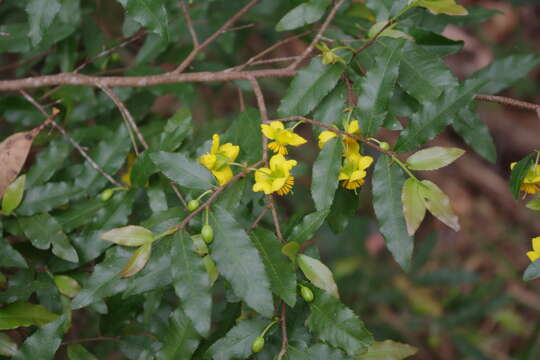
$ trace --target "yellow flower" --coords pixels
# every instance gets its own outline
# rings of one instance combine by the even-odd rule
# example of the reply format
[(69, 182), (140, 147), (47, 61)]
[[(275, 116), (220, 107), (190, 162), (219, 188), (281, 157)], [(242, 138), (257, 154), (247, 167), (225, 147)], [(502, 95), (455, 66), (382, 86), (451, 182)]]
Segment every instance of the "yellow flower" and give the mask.
[(212, 146), (210, 152), (203, 155), (199, 158), (200, 163), (208, 169), (210, 170), (217, 180), (219, 185), (222, 185), (229, 181), (233, 176), (233, 172), (228, 163), (235, 161), (239, 153), (240, 147), (229, 143), (221, 145), (219, 135), (214, 134), (212, 140)]
[(129, 187), (132, 185), (131, 180), (131, 174), (134, 163), (136, 159), (136, 155), (133, 153), (129, 153), (127, 157), (127, 164), (126, 168), (125, 173), (122, 174), (121, 178), (121, 182), (128, 186)]
[[(344, 148), (343, 154), (344, 158), (359, 152), (360, 146), (356, 140), (348, 136), (342, 136)], [(323, 131), (319, 136), (319, 140), (318, 144), (321, 149), (329, 140), (337, 136), (336, 132), (328, 131)], [(357, 120), (352, 120), (347, 126), (346, 131), (351, 134), (360, 135), (359, 124)]]
[(533, 251), (530, 251), (526, 253), (529, 258), (532, 262), (534, 262), (539, 259), (540, 259), (540, 236), (539, 236), (532, 239), (532, 245)]
[(294, 177), (290, 175), (290, 170), (298, 163), (294, 160), (287, 160), (282, 154), (278, 154), (271, 157), (269, 164), (270, 168), (260, 168), (255, 173), (255, 183), (253, 186), (253, 191), (256, 192), (262, 191), (266, 194), (270, 194), (276, 192), (281, 196), (286, 194), (291, 190), (294, 183)]
[(293, 146), (299, 146), (307, 142), (303, 137), (296, 134), (290, 129), (285, 129), (283, 123), (279, 121), (272, 121), (269, 125), (265, 124), (261, 125), (262, 132), (268, 139), (275, 140), (268, 145), (269, 148), (276, 153), (284, 155), (288, 153), (286, 146), (290, 145)]
[[(526, 193), (531, 194), (535, 194), (540, 191), (540, 165), (533, 165), (528, 171), (520, 187), (520, 190)], [(511, 169), (515, 168), (516, 162), (511, 163)]]
[(366, 175), (367, 175), (366, 170), (371, 164), (373, 162), (373, 158), (369, 156), (363, 156), (359, 153), (355, 153), (357, 154), (352, 154), (345, 158), (342, 168), (339, 174), (339, 180), (343, 180), (342, 186), (347, 189), (354, 190), (364, 184)]

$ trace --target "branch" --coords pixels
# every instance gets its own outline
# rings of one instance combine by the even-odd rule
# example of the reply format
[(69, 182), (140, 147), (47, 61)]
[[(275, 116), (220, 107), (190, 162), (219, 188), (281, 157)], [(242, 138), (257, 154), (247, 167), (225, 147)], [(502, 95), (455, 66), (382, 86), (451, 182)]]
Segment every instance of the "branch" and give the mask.
[(280, 317), (281, 332), (282, 338), (282, 342), (280, 351), (277, 359), (280, 360), (284, 357), (287, 352), (288, 344), (288, 340), (286, 324), (286, 305), (283, 301), (282, 304), (282, 309)]
[(193, 44), (194, 44), (194, 48), (198, 48), (199, 46), (199, 42), (190, 16), (188, 7), (186, 5), (184, 0), (179, 0), (180, 6), (182, 10), (183, 16), (191, 36)]
[(270, 202), (269, 204), (268, 202), (261, 212), (257, 217), (250, 227), (247, 230), (247, 232), (251, 232), (252, 231), (257, 227), (259, 223), (262, 219), (268, 210), (271, 206)]
[(281, 243), (285, 243), (285, 240), (281, 231), (280, 222), (278, 215), (277, 210), (275, 203), (274, 197), (270, 194), (271, 195), (267, 195), (267, 199), (270, 206), (271, 211), (275, 229), (277, 238)]
[(504, 105), (511, 106), (519, 108), (536, 112), (537, 115), (540, 119), (540, 105), (523, 101), (517, 100), (512, 98), (500, 96), (488, 95), (479, 94), (475, 96), (475, 100), (498, 103)]
[(353, 54), (356, 55), (362, 52), (375, 43), (381, 34), (393, 24), (395, 23), (395, 20), (389, 20), (385, 25), (385, 26), (378, 31), (368, 42), (361, 47), (354, 51)]

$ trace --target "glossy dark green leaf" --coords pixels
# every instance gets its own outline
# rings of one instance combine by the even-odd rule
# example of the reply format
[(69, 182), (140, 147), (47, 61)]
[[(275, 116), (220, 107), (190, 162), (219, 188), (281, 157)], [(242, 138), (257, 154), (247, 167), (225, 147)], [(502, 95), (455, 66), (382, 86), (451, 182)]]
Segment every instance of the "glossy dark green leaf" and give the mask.
[(286, 94), (282, 100), (278, 110), (279, 115), (283, 117), (290, 116), (304, 116), (311, 112), (330, 91), (335, 87), (341, 76), (345, 68), (342, 64), (324, 65), (319, 57), (313, 59), (307, 67), (300, 69), (292, 81)]
[(335, 193), (339, 183), (338, 176), (341, 168), (342, 146), (342, 140), (335, 138), (327, 142), (320, 152), (313, 165), (312, 175), (311, 194), (317, 210), (322, 210), (328, 208), (332, 205)]
[(251, 346), (255, 338), (260, 334), (269, 321), (259, 318), (240, 321), (237, 325), (227, 332), (227, 334), (216, 342), (209, 348), (208, 353), (211, 358), (215, 360), (223, 360), (246, 359), (252, 354)]
[(69, 208), (57, 214), (55, 217), (62, 227), (68, 233), (75, 229), (92, 221), (98, 212), (110, 203), (105, 202), (98, 198), (94, 198), (92, 199), (87, 199), (71, 204)]
[(210, 331), (212, 307), (212, 298), (209, 277), (202, 259), (194, 250), (194, 244), (190, 237), (186, 232), (182, 230), (173, 235), (171, 255), (171, 266), (172, 278), (176, 294), (180, 298), (183, 310), (199, 334), (206, 337)]
[(335, 297), (321, 290), (313, 289), (315, 296), (314, 300), (309, 305), (311, 312), (306, 322), (309, 330), (319, 338), (330, 345), (341, 349), (351, 356), (359, 355), (366, 350), (373, 342), (373, 337), (364, 324), (353, 312)]
[[(447, 56), (456, 53), (462, 49), (464, 45), (464, 40), (452, 40), (436, 32), (427, 30), (417, 27), (407, 28), (407, 33), (415, 39), (414, 43), (431, 54), (442, 56)], [(434, 62), (440, 64), (440, 60), (438, 59)]]
[(67, 354), (68, 360), (99, 360), (95, 356), (86, 349), (83, 345), (79, 344), (72, 344), (67, 346)]
[(324, 14), (327, 7), (331, 2), (327, 0), (310, 0), (299, 5), (291, 10), (277, 23), (276, 28), (277, 31), (289, 31), (318, 21)]
[(310, 239), (314, 236), (317, 231), (322, 225), (329, 213), (330, 209), (325, 209), (320, 211), (314, 212), (305, 216), (299, 224), (294, 227), (291, 234), (286, 241), (293, 242), (302, 243)]
[(210, 215), (210, 222), (215, 234), (215, 238), (211, 245), (211, 256), (216, 263), (220, 274), (229, 281), (235, 294), (246, 302), (246, 304), (259, 313), (267, 317), (271, 317), (274, 310), (272, 295), (270, 291), (270, 284), (261, 257), (248, 236), (232, 215), (222, 208), (215, 207)]
[(297, 256), (297, 264), (309, 281), (314, 285), (339, 299), (338, 288), (331, 271), (326, 265), (319, 260), (303, 254)]
[(459, 134), (466, 143), (480, 155), (491, 163), (495, 163), (497, 159), (496, 148), (493, 139), (487, 126), (480, 118), (478, 114), (469, 107), (466, 107), (459, 112), (452, 124), (453, 129)]
[(394, 149), (399, 152), (404, 152), (412, 150), (430, 140), (440, 133), (446, 125), (450, 124), (456, 117), (459, 111), (470, 103), (477, 92), (484, 85), (484, 81), (469, 81), (458, 87), (445, 90), (437, 99), (430, 101), (424, 101), (419, 112), (415, 113), (409, 122), (407, 127), (402, 132)]
[(369, 347), (367, 352), (361, 355), (356, 357), (357, 360), (402, 360), (410, 357), (417, 353), (418, 349), (410, 345), (397, 342), (390, 340), (383, 341), (376, 341)]
[(28, 172), (27, 177), (27, 184), (28, 188), (45, 183), (63, 166), (72, 149), (69, 143), (66, 140), (60, 139), (59, 140), (51, 141), (45, 149), (38, 154), (34, 163)]
[(385, 155), (381, 155), (377, 161), (374, 169), (372, 182), (373, 204), (380, 231), (384, 238), (387, 246), (394, 258), (406, 272), (410, 265), (414, 245), (413, 240), (408, 233), (402, 209), (401, 193), (405, 179), (404, 173), (392, 159)]
[(294, 307), (296, 302), (296, 289), (297, 285), (295, 268), (292, 262), (281, 252), (281, 244), (275, 235), (271, 232), (263, 228), (256, 228), (250, 235), (252, 241), (257, 248), (262, 259), (269, 279), (272, 292), (282, 298), (289, 306)]
[(168, 22), (167, 10), (162, 1), (156, 0), (120, 0), (119, 2), (124, 6), (129, 17), (139, 24), (160, 35), (165, 43), (167, 42), (169, 37)]
[(30, 27), (28, 35), (32, 41), (32, 45), (35, 46), (40, 43), (46, 30), (52, 23), (55, 18), (58, 14), (61, 8), (61, 5), (58, 0), (30, 0), (27, 4), (26, 8), (29, 18), (29, 23)]
[(59, 315), (49, 312), (44, 306), (25, 302), (16, 302), (0, 308), (0, 329), (5, 330), (14, 329), (23, 326), (25, 327), (33, 325), (38, 326), (42, 326), (57, 319)]
[(533, 165), (535, 153), (531, 153), (526, 156), (518, 162), (513, 168), (511, 172), (509, 186), (510, 184), (510, 190), (515, 199), (518, 199), (520, 195), (520, 188), (528, 172)]
[(349, 224), (350, 219), (353, 217), (357, 210), (359, 205), (359, 200), (357, 195), (353, 192), (340, 187), (336, 192), (334, 202), (327, 218), (327, 222), (331, 229), (335, 234), (339, 234), (345, 230)]
[(2, 198), (1, 209), (1, 213), (6, 216), (11, 214), (13, 210), (17, 208), (21, 202), (24, 194), (26, 179), (26, 175), (21, 175), (6, 188)]
[(169, 318), (169, 322), (165, 338), (162, 340), (164, 345), (159, 354), (159, 359), (170, 360), (186, 360), (191, 359), (193, 354), (197, 348), (200, 341), (200, 338), (188, 317), (183, 313), (182, 309), (179, 308), (172, 313)]
[(251, 164), (261, 159), (262, 148), (261, 147), (261, 140), (262, 134), (260, 124), (260, 116), (256, 110), (252, 108), (247, 108), (244, 112), (240, 113), (231, 125), (223, 137), (222, 143), (231, 142), (232, 144), (240, 146), (240, 151), (238, 160)]
[(24, 341), (19, 350), (12, 358), (14, 360), (22, 360), (35, 359), (52, 360), (61, 343), (63, 334), (65, 330), (65, 325), (68, 320), (68, 315), (63, 315), (55, 321), (51, 322), (39, 329)]
[(181, 146), (183, 141), (189, 134), (192, 128), (192, 120), (191, 113), (187, 107), (184, 107), (179, 110), (170, 118), (168, 120), (164, 128), (160, 138), (160, 143), (159, 150), (170, 152), (177, 150)]
[(361, 121), (360, 121), (363, 136), (373, 136), (382, 126), (387, 114), (389, 102), (392, 97), (393, 92), (399, 73), (399, 65), (401, 60), (403, 47), (405, 40), (401, 39), (386, 39), (386, 46), (375, 60), (375, 66), (369, 70), (364, 78), (354, 83), (359, 95), (357, 105), (361, 115)]
[(160, 151), (160, 152), (153, 153), (149, 156), (154, 163), (168, 178), (187, 188), (198, 190), (207, 190), (212, 188), (213, 179), (209, 170), (202, 166), (198, 161), (189, 159), (184, 155), (180, 153), (172, 153)]
[(536, 261), (531, 263), (526, 269), (523, 275), (523, 279), (524, 281), (528, 281), (536, 279), (540, 277), (540, 260), (536, 260)]
[(26, 191), (23, 201), (16, 211), (17, 214), (25, 216), (29, 216), (40, 213), (49, 211), (62, 205), (67, 204), (70, 200), (81, 196), (85, 190), (75, 185), (65, 182), (59, 182), (57, 183), (50, 183), (40, 186), (34, 187)]
[(6, 334), (4, 333), (0, 333), (0, 355), (2, 356), (11, 357), (16, 353), (18, 349), (17, 344), (13, 339)]
[(4, 237), (2, 237), (0, 232), (0, 267), (18, 267), (27, 268), (28, 266), (23, 256), (8, 243)]
[(341, 350), (333, 348), (323, 343), (319, 343), (311, 346), (306, 349), (299, 349), (293, 346), (289, 346), (287, 354), (287, 360), (326, 360), (330, 359), (335, 360), (350, 360), (351, 358)]
[[(347, 90), (345, 84), (338, 84), (316, 107), (313, 113), (313, 120), (329, 125), (338, 124), (341, 119), (342, 113), (346, 103)], [(313, 130), (316, 134), (320, 133), (324, 129), (314, 126)]]
[(136, 159), (133, 165), (132, 170), (130, 174), (130, 180), (133, 186), (143, 187), (148, 183), (150, 176), (160, 171), (152, 161), (150, 157), (152, 153), (148, 151), (145, 151)]

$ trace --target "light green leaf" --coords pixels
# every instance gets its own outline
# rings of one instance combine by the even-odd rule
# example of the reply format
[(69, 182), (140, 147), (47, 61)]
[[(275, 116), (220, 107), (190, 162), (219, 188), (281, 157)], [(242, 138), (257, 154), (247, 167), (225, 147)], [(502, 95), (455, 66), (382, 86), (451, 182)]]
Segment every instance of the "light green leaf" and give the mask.
[(328, 208), (323, 210), (311, 213), (305, 216), (300, 224), (296, 225), (293, 229), (291, 234), (288, 238), (288, 242), (296, 242), (300, 244), (312, 238), (317, 231), (321, 226), (328, 215), (330, 210)]
[(496, 149), (493, 139), (487, 126), (480, 118), (478, 114), (469, 107), (462, 109), (455, 118), (452, 124), (453, 129), (461, 136), (464, 141), (480, 155), (490, 162), (495, 163), (497, 158)]
[(437, 218), (455, 231), (459, 231), (460, 229), (459, 220), (452, 210), (448, 196), (438, 188), (440, 187), (428, 180), (422, 180), (421, 183), (420, 192), (424, 198), (426, 208)]
[(246, 359), (252, 354), (251, 346), (254, 339), (260, 334), (269, 321), (259, 318), (240, 321), (237, 325), (227, 332), (227, 334), (216, 342), (209, 348), (208, 353), (213, 360), (225, 360)]
[(536, 198), (530, 201), (526, 204), (526, 207), (534, 211), (540, 211), (540, 198)]
[(387, 246), (394, 258), (406, 272), (409, 268), (414, 245), (413, 240), (408, 233), (407, 228), (402, 209), (401, 193), (405, 179), (403, 172), (394, 162), (391, 158), (385, 155), (381, 155), (376, 163), (373, 174), (373, 204), (380, 231), (384, 238)]
[(97, 357), (96, 357), (87, 350), (80, 344), (72, 344), (67, 346), (67, 352), (68, 360), (98, 360)]
[(72, 298), (77, 295), (81, 288), (79, 284), (76, 280), (69, 276), (65, 275), (54, 275), (54, 281), (60, 293), (65, 296)]
[(463, 6), (456, 4), (455, 0), (416, 0), (412, 2), (416, 6), (427, 8), (431, 13), (435, 14), (439, 14), (454, 15), (461, 16), (468, 15), (468, 11)]
[(257, 228), (250, 234), (251, 239), (258, 250), (264, 263), (266, 271), (268, 275), (272, 292), (282, 298), (290, 307), (294, 307), (296, 300), (296, 272), (293, 263), (288, 260), (286, 256), (281, 253), (281, 246), (279, 241), (273, 233), (263, 228)]
[(540, 260), (535, 260), (537, 261), (533, 262), (528, 266), (523, 275), (523, 279), (524, 281), (528, 281), (536, 279), (540, 277)]
[(4, 193), (2, 200), (2, 209), (1, 213), (6, 216), (11, 214), (13, 210), (17, 208), (21, 202), (23, 197), (25, 187), (26, 175), (21, 175), (7, 187)]
[(204, 265), (209, 277), (210, 281), (210, 286), (213, 286), (219, 276), (219, 273), (215, 264), (215, 263), (210, 256), (211, 255), (207, 255), (202, 258), (203, 262)]
[(210, 222), (215, 234), (215, 238), (211, 245), (211, 254), (221, 275), (230, 282), (234, 293), (245, 301), (247, 305), (259, 313), (267, 317), (271, 317), (274, 310), (272, 295), (270, 291), (270, 284), (261, 259), (258, 252), (243, 229), (225, 209), (216, 206), (214, 211), (210, 215)]
[(276, 31), (287, 31), (296, 29), (305, 25), (314, 23), (320, 19), (324, 14), (326, 9), (330, 2), (326, 0), (312, 0), (301, 4), (291, 10), (280, 20), (276, 26)]
[(41, 42), (43, 35), (59, 13), (61, 6), (58, 0), (29, 0), (25, 9), (28, 14), (30, 27), (28, 35), (30, 38), (34, 47)]
[(317, 210), (321, 210), (331, 207), (335, 193), (339, 183), (338, 178), (341, 167), (342, 147), (342, 140), (336, 137), (327, 142), (320, 152), (313, 165), (312, 175), (311, 194)]
[(121, 0), (122, 5), (126, 8), (128, 16), (141, 25), (147, 28), (153, 32), (159, 34), (162, 38), (164, 42), (167, 42), (169, 37), (167, 11), (162, 1), (156, 0)]
[(331, 65), (324, 65), (319, 56), (311, 60), (309, 65), (300, 69), (292, 81), (277, 111), (281, 117), (292, 116), (304, 116), (311, 112), (321, 101), (337, 84), (345, 68), (342, 64), (338, 63)]
[(18, 350), (17, 343), (6, 334), (4, 333), (0, 333), (0, 354), (1, 356), (12, 357), (17, 351)]
[(367, 352), (354, 358), (358, 360), (402, 360), (407, 358), (417, 353), (418, 349), (414, 347), (407, 344), (400, 343), (390, 340), (383, 341), (376, 341), (369, 347)]
[(311, 312), (306, 323), (311, 332), (318, 336), (323, 341), (333, 346), (341, 349), (351, 356), (353, 356), (363, 353), (373, 342), (373, 338), (370, 332), (366, 328), (363, 322), (356, 316), (352, 310), (348, 308), (335, 297), (323, 291), (313, 289), (315, 294), (314, 301), (309, 304)]
[(406, 164), (411, 170), (436, 170), (450, 164), (462, 156), (466, 152), (463, 150), (458, 148), (454, 148), (434, 146), (417, 151), (407, 159)]
[(297, 258), (297, 262), (300, 268), (304, 274), (309, 280), (312, 284), (324, 290), (333, 296), (339, 299), (339, 295), (337, 285), (334, 280), (333, 275), (329, 268), (320, 261), (316, 259), (303, 254), (299, 254)]
[(27, 186), (28, 188), (45, 183), (63, 166), (72, 149), (69, 143), (63, 139), (58, 139), (60, 140), (51, 141), (45, 149), (38, 154), (34, 163), (27, 173)]
[(146, 243), (142, 245), (134, 252), (129, 260), (122, 270), (121, 277), (126, 278), (132, 276), (144, 268), (150, 257), (152, 248), (152, 243)]
[(51, 322), (39, 329), (26, 339), (17, 353), (13, 356), (12, 360), (26, 360), (31, 359), (52, 360), (61, 343), (62, 339), (68, 319), (68, 315), (66, 314)]
[(389, 26), (383, 31), (379, 34), (380, 31), (387, 25), (388, 21), (377, 22), (369, 29), (368, 34), (368, 38), (371, 39), (378, 34), (379, 38), (385, 37), (396, 38), (402, 38), (410, 40), (415, 40), (411, 36), (404, 32), (397, 30), (392, 29), (398, 24), (396, 23)]
[(402, 200), (403, 212), (407, 227), (408, 234), (412, 236), (415, 233), (425, 216), (426, 209), (423, 198), (420, 193), (419, 186), (421, 186), (419, 182), (413, 178), (409, 178), (404, 182), (402, 193)]
[(85, 190), (82, 188), (66, 182), (60, 182), (56, 183), (48, 183), (42, 186), (34, 187), (26, 191), (23, 201), (16, 211), (17, 214), (25, 216), (29, 216), (44, 212), (47, 212), (62, 205), (67, 204), (71, 199), (76, 198), (83, 194)]
[(189, 159), (184, 155), (180, 153), (172, 153), (160, 151), (155, 153), (150, 154), (150, 158), (154, 163), (168, 178), (185, 187), (196, 190), (207, 190), (212, 188), (213, 179), (209, 170), (208, 170), (196, 161)]
[(176, 233), (173, 237), (171, 256), (171, 269), (174, 288), (177, 295), (180, 298), (183, 310), (199, 334), (206, 337), (210, 331), (212, 307), (212, 299), (209, 276), (204, 265), (202, 258), (195, 253), (193, 242), (188, 234), (183, 230)]
[(296, 242), (287, 242), (281, 249), (281, 253), (287, 256), (291, 261), (291, 262), (295, 263), (297, 255), (300, 250), (300, 245)]
[(187, 360), (191, 359), (200, 342), (200, 338), (195, 329), (191, 323), (189, 318), (183, 313), (182, 309), (178, 308), (169, 316), (169, 325), (167, 329), (165, 338), (163, 340), (164, 345), (159, 354), (159, 359), (168, 360)]
[(50, 312), (42, 305), (38, 305), (25, 302), (16, 302), (0, 308), (0, 330), (8, 330), (17, 328), (23, 326), (42, 326), (57, 319), (58, 315)]
[(130, 225), (124, 227), (113, 229), (106, 232), (101, 235), (101, 239), (120, 245), (125, 246), (130, 246), (134, 247), (144, 245), (152, 242), (154, 238), (153, 233), (149, 230), (141, 226)]

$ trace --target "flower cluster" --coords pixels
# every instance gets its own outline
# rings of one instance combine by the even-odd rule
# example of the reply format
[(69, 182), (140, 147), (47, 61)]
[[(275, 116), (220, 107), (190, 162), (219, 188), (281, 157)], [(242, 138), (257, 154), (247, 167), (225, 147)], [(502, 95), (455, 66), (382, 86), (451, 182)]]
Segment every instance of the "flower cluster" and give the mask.
[[(520, 187), (520, 190), (528, 194), (537, 194), (540, 190), (540, 165), (532, 165), (529, 169)], [(511, 169), (515, 168), (516, 162), (511, 164)]]
[(230, 143), (226, 143), (220, 146), (220, 136), (214, 133), (212, 140), (212, 146), (210, 152), (205, 154), (199, 158), (200, 163), (212, 172), (219, 184), (222, 185), (228, 182), (233, 177), (233, 173), (230, 164), (235, 161), (239, 153), (240, 147)]

